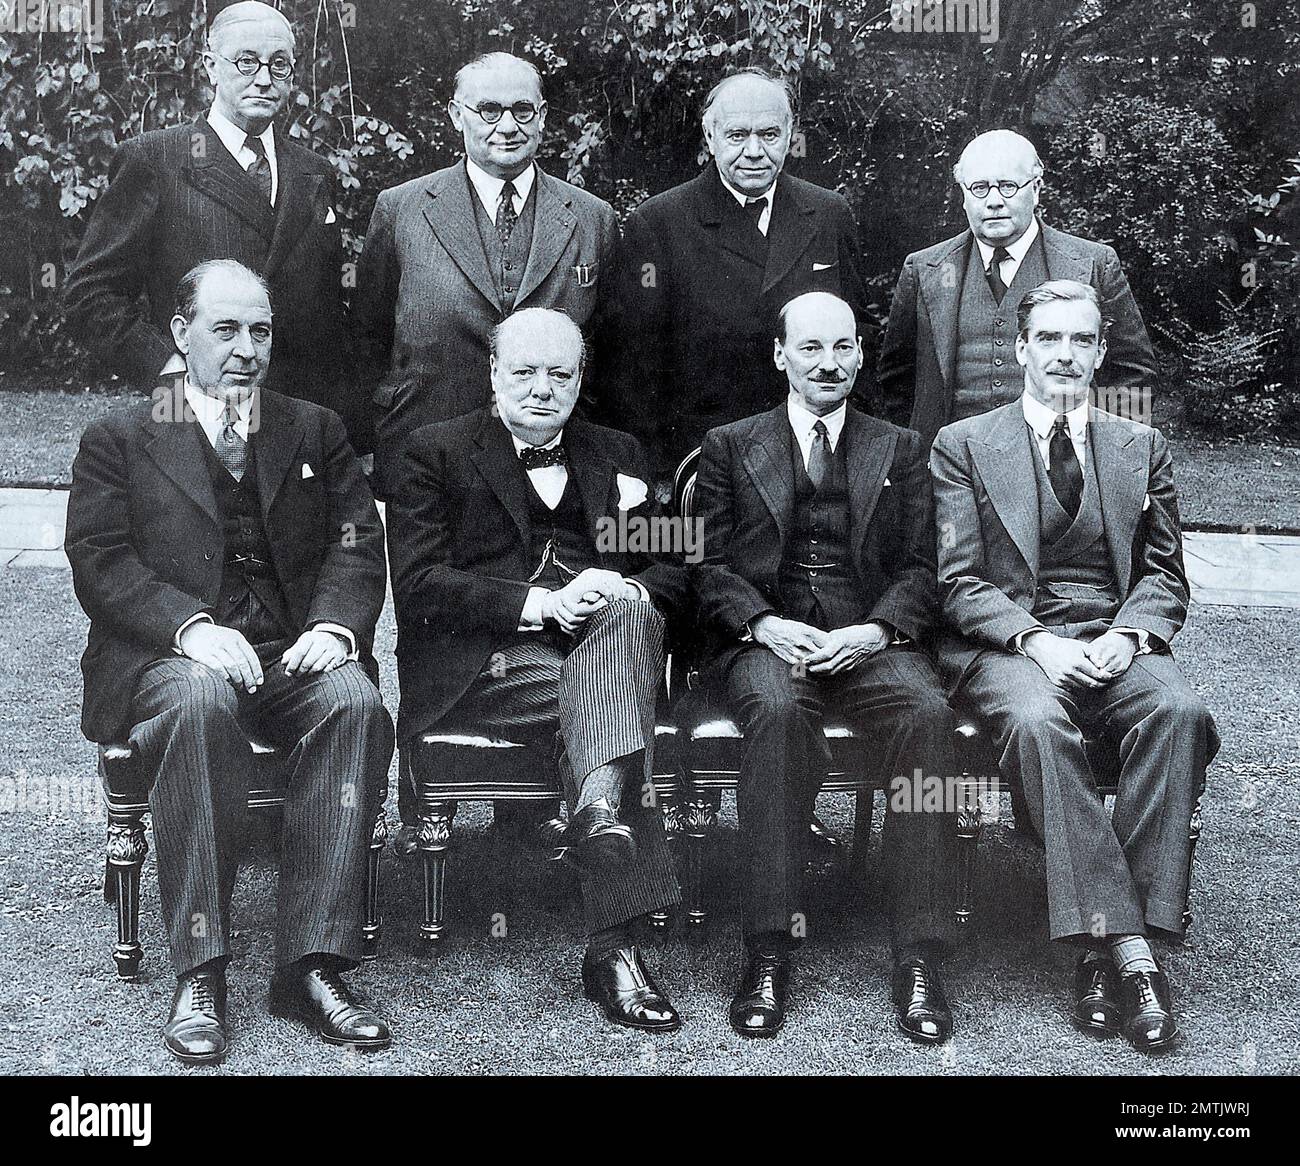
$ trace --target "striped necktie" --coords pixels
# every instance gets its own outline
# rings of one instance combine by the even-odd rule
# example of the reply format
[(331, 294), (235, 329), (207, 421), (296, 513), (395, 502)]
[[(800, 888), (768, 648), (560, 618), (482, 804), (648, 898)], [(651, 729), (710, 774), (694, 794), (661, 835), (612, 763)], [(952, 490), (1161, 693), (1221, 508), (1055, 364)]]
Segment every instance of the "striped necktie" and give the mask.
[(214, 444), (214, 451), (219, 461), (236, 481), (242, 481), (247, 465), (247, 441), (236, 432), (235, 425), (238, 418), (237, 406), (233, 400), (226, 400), (222, 424)]
[(246, 171), (254, 180), (263, 197), (268, 203), (272, 203), (272, 180), (270, 164), (264, 145), (260, 138), (250, 134), (246, 137), (245, 146), (256, 156)]

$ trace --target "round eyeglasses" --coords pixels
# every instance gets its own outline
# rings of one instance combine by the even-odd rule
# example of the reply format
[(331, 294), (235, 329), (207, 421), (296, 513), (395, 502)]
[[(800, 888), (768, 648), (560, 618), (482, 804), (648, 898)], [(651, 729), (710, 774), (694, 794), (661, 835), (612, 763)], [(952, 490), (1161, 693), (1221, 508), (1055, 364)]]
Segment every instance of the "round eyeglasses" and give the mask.
[(1013, 197), (1023, 188), (1033, 182), (1033, 178), (1028, 181), (1023, 183), (1019, 183), (1009, 180), (1003, 180), (996, 183), (980, 180), (969, 185), (961, 184), (973, 197), (983, 200), (995, 186), (1004, 199), (1009, 199)]
[(220, 54), (214, 54), (234, 65), (240, 74), (249, 77), (255, 77), (262, 68), (266, 67), (271, 77), (276, 80), (284, 80), (290, 77), (295, 69), (295, 63), (287, 58), (281, 57), (273, 57), (268, 62), (251, 53), (242, 53), (233, 59)]
[(508, 109), (517, 125), (525, 125), (531, 123), (541, 111), (529, 101), (520, 101), (506, 107), (499, 103), (490, 101), (483, 102), (477, 107), (454, 101), (460, 107), (475, 113), (487, 124), (496, 124)]

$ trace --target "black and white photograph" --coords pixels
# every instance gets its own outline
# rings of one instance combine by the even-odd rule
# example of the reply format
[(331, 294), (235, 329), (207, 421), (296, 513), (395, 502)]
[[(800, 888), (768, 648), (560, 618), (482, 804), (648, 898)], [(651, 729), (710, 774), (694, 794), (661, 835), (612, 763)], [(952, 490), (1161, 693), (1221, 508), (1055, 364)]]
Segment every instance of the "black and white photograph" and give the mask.
[[(730, 1095), (758, 1100), (763, 1078), (864, 1077), (910, 1149), (942, 1144), (976, 1113), (1099, 1150), (1121, 1141), (1246, 1142), (1285, 1113), (1264, 1089), (1300, 1066), (1300, 0), (0, 0), (0, 1075), (26, 1079), (13, 1109), (37, 1139), (164, 1149), (197, 1146), (193, 1107), (256, 1102), (248, 1077), (311, 1078), (282, 1102), (321, 1110), (301, 1148), (341, 1149), (360, 1113), (455, 1126), (458, 1103), (390, 1079), (592, 1078), (740, 1078), (701, 1110), (725, 1137)], [(578, 1096), (609, 1122), (615, 1087), (549, 1095), (562, 1122)], [(615, 1103), (635, 1120), (677, 1120), (649, 1088)]]

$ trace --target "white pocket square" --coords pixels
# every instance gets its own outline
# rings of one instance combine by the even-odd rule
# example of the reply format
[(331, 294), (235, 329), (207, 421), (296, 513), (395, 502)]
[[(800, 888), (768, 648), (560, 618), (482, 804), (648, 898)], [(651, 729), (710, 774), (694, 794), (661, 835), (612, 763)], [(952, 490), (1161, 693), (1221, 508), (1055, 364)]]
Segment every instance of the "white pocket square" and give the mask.
[(336, 220), (335, 210), (331, 207), (327, 209), (327, 213), (324, 221), (326, 225), (333, 224)]
[(627, 510), (635, 508), (644, 502), (648, 496), (648, 487), (646, 482), (634, 476), (617, 473), (616, 478), (619, 491), (618, 506), (620, 510)]
[(883, 484), (885, 487), (889, 487), (892, 483), (888, 477), (886, 477)]
[(835, 265), (835, 264), (814, 262), (812, 264), (812, 269), (814, 272), (826, 270)]
[(1151, 501), (1149, 493), (1144, 495), (1144, 500), (1142, 506), (1142, 510), (1145, 511), (1151, 507)]
[(311, 466), (307, 463), (303, 463), (301, 470), (301, 478), (304, 480), (314, 477), (314, 472)]

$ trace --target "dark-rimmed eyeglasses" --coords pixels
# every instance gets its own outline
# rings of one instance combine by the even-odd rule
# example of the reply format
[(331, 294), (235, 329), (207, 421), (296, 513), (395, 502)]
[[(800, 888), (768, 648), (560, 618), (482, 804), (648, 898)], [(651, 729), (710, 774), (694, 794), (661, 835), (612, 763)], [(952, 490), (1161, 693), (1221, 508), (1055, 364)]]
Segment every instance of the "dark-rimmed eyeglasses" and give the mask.
[(271, 77), (276, 80), (284, 80), (290, 77), (295, 69), (295, 62), (285, 57), (276, 56), (268, 60), (264, 60), (250, 52), (240, 54), (234, 58), (227, 57), (222, 54), (213, 54), (234, 65), (240, 74), (249, 77), (255, 77), (262, 68), (266, 67)]
[(1031, 179), (1021, 184), (1010, 180), (1002, 180), (996, 183), (980, 180), (969, 185), (961, 184), (973, 197), (983, 200), (995, 186), (1004, 199), (1009, 199), (1013, 197), (1023, 188), (1031, 184), (1035, 180)]
[(504, 106), (497, 102), (487, 101), (476, 107), (457, 101), (452, 102), (457, 105), (476, 114), (487, 124), (496, 124), (506, 111), (510, 112), (517, 125), (525, 125), (531, 123), (545, 106), (545, 102), (540, 108), (527, 101), (520, 101), (508, 106)]

